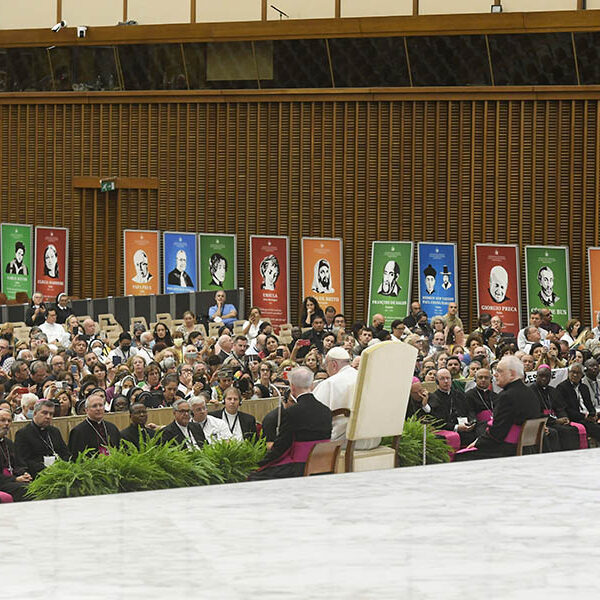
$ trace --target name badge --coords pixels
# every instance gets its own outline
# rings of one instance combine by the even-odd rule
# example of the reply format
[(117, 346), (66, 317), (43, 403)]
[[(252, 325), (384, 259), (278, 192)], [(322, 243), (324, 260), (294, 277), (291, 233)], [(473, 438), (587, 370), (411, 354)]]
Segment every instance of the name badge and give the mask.
[(458, 417), (458, 425), (466, 425), (468, 422), (468, 418), (466, 417)]
[(49, 467), (53, 465), (55, 463), (56, 459), (57, 458), (53, 455), (54, 456), (44, 456), (43, 458), (45, 467)]

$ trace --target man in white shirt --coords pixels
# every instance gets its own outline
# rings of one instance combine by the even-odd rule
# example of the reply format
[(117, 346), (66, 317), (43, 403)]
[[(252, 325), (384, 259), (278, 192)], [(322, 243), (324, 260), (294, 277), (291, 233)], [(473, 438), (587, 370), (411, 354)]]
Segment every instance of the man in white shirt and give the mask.
[[(313, 392), (314, 397), (326, 406), (333, 412), (337, 409), (344, 408), (351, 409), (358, 373), (351, 365), (351, 359), (347, 351), (340, 347), (334, 347), (326, 354), (325, 365), (329, 377), (320, 383)], [(345, 440), (348, 417), (342, 415), (333, 417), (332, 440)], [(358, 441), (354, 447), (358, 450), (376, 448), (381, 442), (381, 438), (371, 438)]]
[[(541, 341), (545, 340), (548, 332), (540, 327), (542, 321), (541, 312), (537, 309), (533, 309), (530, 314), (529, 321), (529, 327), (539, 328), (540, 333)], [(527, 340), (526, 334), (528, 327), (525, 327), (518, 332), (517, 340), (518, 350), (524, 350), (527, 345), (532, 342)]]
[(49, 343), (55, 343), (59, 345), (67, 347), (70, 343), (70, 335), (65, 330), (63, 326), (57, 323), (57, 310), (53, 307), (47, 308), (47, 314), (46, 321), (40, 326), (40, 330), (47, 336)]
[(132, 340), (131, 335), (127, 332), (123, 332), (119, 335), (118, 342), (119, 345), (108, 354), (107, 361), (110, 364), (115, 366), (119, 364), (124, 363), (131, 357), (137, 355), (137, 350), (131, 346)]
[(202, 395), (191, 397), (190, 404), (193, 417), (191, 422), (196, 423), (202, 427), (207, 443), (211, 444), (218, 441), (231, 439), (233, 435), (224, 421), (208, 414), (205, 397)]

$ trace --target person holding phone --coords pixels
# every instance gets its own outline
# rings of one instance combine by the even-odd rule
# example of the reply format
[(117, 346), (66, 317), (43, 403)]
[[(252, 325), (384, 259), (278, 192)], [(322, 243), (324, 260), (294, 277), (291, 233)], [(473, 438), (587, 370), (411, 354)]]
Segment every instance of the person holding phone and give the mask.
[(118, 342), (118, 346), (109, 353), (107, 359), (109, 364), (115, 367), (122, 363), (126, 363), (129, 358), (134, 356), (137, 354), (137, 350), (132, 347), (132, 336), (127, 332), (123, 332), (119, 335)]

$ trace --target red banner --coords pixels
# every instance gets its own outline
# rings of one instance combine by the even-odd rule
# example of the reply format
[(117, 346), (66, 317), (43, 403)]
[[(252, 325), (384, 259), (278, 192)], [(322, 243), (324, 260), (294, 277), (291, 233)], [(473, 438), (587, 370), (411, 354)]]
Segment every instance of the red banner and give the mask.
[(64, 228), (40, 227), (35, 228), (35, 277), (34, 290), (42, 293), (45, 300), (54, 301), (59, 293), (68, 293), (68, 229)]
[(289, 242), (287, 236), (250, 236), (251, 291), (251, 305), (260, 308), (263, 317), (269, 318), (274, 327), (290, 322), (289, 289)]
[(516, 336), (521, 327), (519, 262), (518, 245), (507, 245), (475, 244), (476, 275), (477, 281), (477, 298), (478, 314), (485, 313), (500, 317), (504, 324), (503, 333), (511, 333)]

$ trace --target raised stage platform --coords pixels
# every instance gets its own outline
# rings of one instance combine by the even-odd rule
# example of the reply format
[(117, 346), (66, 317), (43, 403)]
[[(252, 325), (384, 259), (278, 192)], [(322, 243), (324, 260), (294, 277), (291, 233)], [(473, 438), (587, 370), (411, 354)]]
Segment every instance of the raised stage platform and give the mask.
[(600, 495), (600, 449), (573, 452), (310, 478), (6, 505), (0, 507), (0, 579), (2, 599), (129, 599), (238, 598), (244, 599), (371, 598), (491, 599), (584, 598), (596, 596), (600, 578), (600, 529), (597, 518)]

